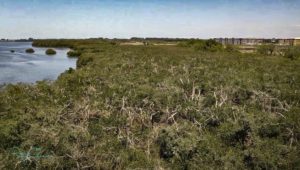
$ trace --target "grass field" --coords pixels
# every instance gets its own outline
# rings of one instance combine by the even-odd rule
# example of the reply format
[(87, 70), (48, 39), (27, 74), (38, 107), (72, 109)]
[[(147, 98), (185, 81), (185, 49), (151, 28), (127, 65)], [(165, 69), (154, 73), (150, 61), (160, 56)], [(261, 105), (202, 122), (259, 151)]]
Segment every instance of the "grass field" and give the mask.
[(255, 54), (243, 54), (236, 52), (210, 52), (182, 46), (141, 46), (119, 45), (113, 41), (101, 40), (45, 40), (33, 42), (35, 46), (52, 47), (70, 47), (79, 54), (76, 70), (70, 69), (64, 73), (53, 83), (43, 81), (33, 85), (8, 85), (0, 93), (0, 169), (69, 169), (73, 168), (82, 169), (295, 169), (300, 168), (300, 64), (300, 60), (292, 60), (279, 56), (266, 56)]

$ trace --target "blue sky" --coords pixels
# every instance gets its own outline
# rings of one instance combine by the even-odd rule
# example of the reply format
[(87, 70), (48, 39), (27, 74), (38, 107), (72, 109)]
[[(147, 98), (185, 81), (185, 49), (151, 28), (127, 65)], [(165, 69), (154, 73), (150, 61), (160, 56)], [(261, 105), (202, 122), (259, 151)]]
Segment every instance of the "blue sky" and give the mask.
[(281, 38), (296, 37), (300, 37), (300, 0), (190, 0), (0, 0), (0, 38), (26, 38), (30, 37), (37, 38), (81, 38), (98, 37), (119, 38), (142, 37), (173, 37), (196, 38), (229, 37), (262, 37), (271, 38), (276, 37)]

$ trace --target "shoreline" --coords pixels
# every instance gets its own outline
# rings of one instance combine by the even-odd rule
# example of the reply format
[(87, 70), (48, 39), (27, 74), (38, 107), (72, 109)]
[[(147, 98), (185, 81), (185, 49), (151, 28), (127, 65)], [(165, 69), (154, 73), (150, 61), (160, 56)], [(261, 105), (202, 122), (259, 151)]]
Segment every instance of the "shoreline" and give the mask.
[[(71, 49), (66, 47), (62, 48), (63, 47), (53, 48), (58, 52), (54, 55), (50, 56), (45, 53), (48, 48), (42, 47), (33, 47), (31, 42), (25, 42), (24, 46), (23, 42), (13, 42), (13, 45), (5, 45), (0, 51), (9, 51), (6, 53), (3, 52), (3, 55), (9, 57), (0, 61), (4, 66), (0, 68), (3, 74), (0, 76), (1, 80), (1, 84), (13, 84), (15, 85), (20, 83), (23, 84), (34, 85), (38, 81), (53, 81), (57, 80), (57, 78), (71, 67), (76, 70), (76, 66), (77, 58), (70, 58), (66, 55)], [(25, 53), (26, 48), (34, 48), (35, 52), (34, 54), (29, 54)], [(15, 53), (10, 53), (11, 49), (15, 49)], [(18, 70), (23, 70), (22, 72), (18, 72)]]

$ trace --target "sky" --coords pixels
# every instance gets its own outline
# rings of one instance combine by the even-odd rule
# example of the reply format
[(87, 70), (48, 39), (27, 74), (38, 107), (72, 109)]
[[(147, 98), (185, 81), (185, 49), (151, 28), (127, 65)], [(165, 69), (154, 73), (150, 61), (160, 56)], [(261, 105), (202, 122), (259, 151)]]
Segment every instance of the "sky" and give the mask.
[(0, 38), (16, 39), (21, 38), (95, 38), (99, 37), (114, 38), (147, 37), (190, 38), (216, 38), (220, 37), (263, 38), (289, 38), (300, 37), (300, 0), (0, 0)]

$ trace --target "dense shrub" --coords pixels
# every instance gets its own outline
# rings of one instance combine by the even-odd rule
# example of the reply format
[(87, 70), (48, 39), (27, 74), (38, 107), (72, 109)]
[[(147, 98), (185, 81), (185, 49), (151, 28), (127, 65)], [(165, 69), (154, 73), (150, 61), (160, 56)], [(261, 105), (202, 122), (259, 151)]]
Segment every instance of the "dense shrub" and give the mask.
[(251, 145), (251, 132), (252, 130), (248, 122), (244, 122), (240, 125), (230, 125), (229, 127), (233, 126), (235, 128), (229, 129), (227, 129), (227, 131), (222, 133), (222, 138), (226, 144), (230, 145), (228, 146), (232, 146), (236, 147), (238, 145), (244, 146)]
[(34, 53), (35, 52), (33, 48), (28, 48), (27, 50), (26, 48), (26, 53)]
[(239, 52), (238, 47), (237, 47), (233, 45), (227, 44), (229, 45), (226, 45), (225, 51), (227, 52), (231, 52), (231, 53), (235, 52)]
[(160, 157), (164, 159), (168, 159), (173, 157), (175, 151), (173, 151), (174, 147), (174, 144), (172, 144), (174, 141), (174, 137), (170, 136), (167, 131), (163, 130), (160, 135), (160, 136), (157, 141), (157, 142), (160, 147)]
[(195, 47), (197, 50), (208, 51), (214, 52), (221, 51), (223, 50), (223, 46), (222, 44), (217, 42), (214, 40), (207, 40), (206, 42), (205, 40), (203, 44), (200, 44), (202, 43), (196, 45)]
[(90, 56), (84, 56), (82, 57), (81, 57), (77, 60), (77, 64), (76, 64), (78, 68), (80, 68), (84, 66), (88, 65), (88, 64), (93, 62), (94, 58)]
[(79, 51), (71, 50), (67, 53), (68, 57), (79, 57), (81, 54)]
[(295, 60), (299, 58), (300, 58), (300, 46), (296, 46), (294, 47), (290, 47), (284, 52), (284, 56), (287, 58), (292, 59), (290, 60)]
[(192, 47), (197, 50), (200, 51), (207, 51), (212, 52), (223, 51), (224, 49), (224, 48), (222, 44), (215, 41), (216, 40), (209, 39), (211, 40), (191, 40), (184, 42), (179, 43), (179, 46), (186, 47)]
[(275, 45), (273, 44), (264, 44), (266, 45), (262, 45), (258, 46), (257, 51), (257, 53), (264, 55), (273, 55), (275, 50)]
[(261, 137), (265, 137), (272, 138), (276, 137), (280, 135), (280, 127), (277, 125), (263, 125), (259, 130), (259, 134)]
[(53, 49), (47, 49), (45, 53), (48, 55), (55, 55), (56, 53), (57, 52)]

